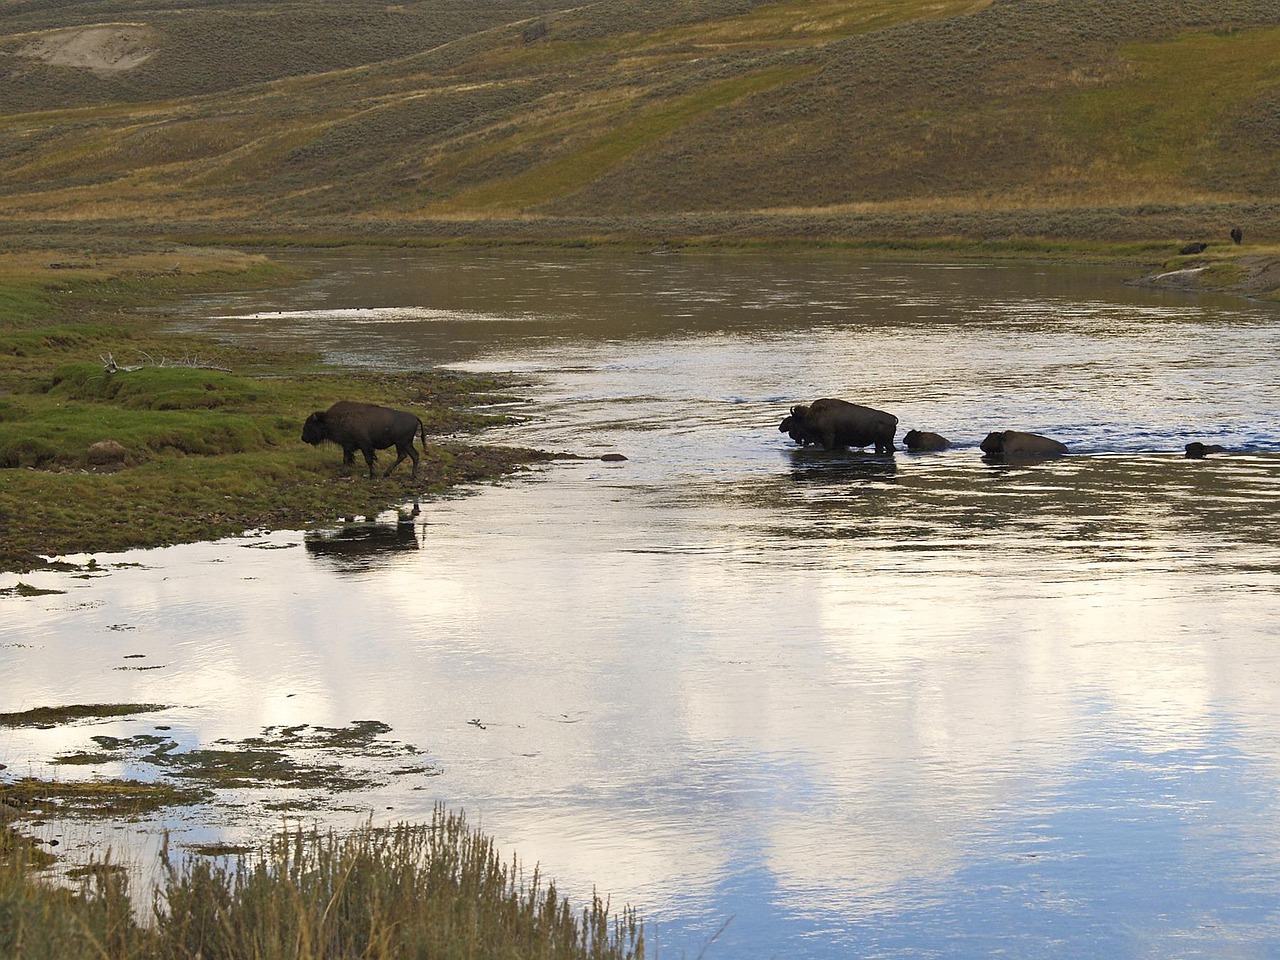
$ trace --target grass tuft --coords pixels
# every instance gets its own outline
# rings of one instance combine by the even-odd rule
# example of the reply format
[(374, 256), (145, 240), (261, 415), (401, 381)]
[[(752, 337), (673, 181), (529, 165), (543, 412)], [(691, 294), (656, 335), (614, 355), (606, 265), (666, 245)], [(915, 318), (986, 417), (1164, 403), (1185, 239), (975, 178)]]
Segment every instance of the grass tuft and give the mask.
[(543, 960), (638, 960), (644, 956), (644, 928), (632, 908), (616, 913), (597, 895), (579, 912), (535, 871), (526, 881), (517, 862), (500, 859), (491, 839), (469, 828), (463, 815), (437, 808), (430, 824), (359, 829), (347, 835), (298, 829), (276, 836), (261, 852), (228, 858), (235, 848), (175, 863), (164, 851), (152, 923), (139, 923), (127, 876), (107, 859), (77, 871), (77, 889), (58, 888), (42, 879), (32, 846), (13, 830), (0, 831), (0, 953), (15, 960), (196, 960), (346, 960), (350, 958), (539, 958)]

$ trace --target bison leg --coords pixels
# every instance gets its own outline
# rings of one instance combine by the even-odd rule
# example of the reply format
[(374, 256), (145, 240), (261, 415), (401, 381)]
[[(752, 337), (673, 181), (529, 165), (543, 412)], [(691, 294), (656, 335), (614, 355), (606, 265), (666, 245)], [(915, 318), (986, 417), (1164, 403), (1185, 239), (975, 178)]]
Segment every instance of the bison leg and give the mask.
[(375, 450), (371, 445), (361, 448), (363, 454), (366, 460), (368, 467), (370, 480), (374, 478), (374, 465), (377, 459), (377, 455)]
[(396, 460), (386, 471), (384, 475), (389, 477), (396, 468), (407, 456), (411, 457), (413, 465), (412, 470), (412, 476), (416, 477), (419, 461), (419, 455), (411, 441), (408, 445), (398, 444), (396, 446), (398, 456)]

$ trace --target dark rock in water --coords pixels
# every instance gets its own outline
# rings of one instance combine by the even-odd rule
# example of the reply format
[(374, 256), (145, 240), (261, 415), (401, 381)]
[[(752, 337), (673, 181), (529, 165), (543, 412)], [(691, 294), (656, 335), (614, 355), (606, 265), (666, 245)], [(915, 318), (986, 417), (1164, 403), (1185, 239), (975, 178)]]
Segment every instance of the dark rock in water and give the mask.
[(1193, 442), (1185, 444), (1185, 457), (1189, 459), (1202, 459), (1208, 454), (1225, 452), (1225, 448), (1220, 445), (1209, 445), (1199, 442)]
[(628, 460), (627, 457), (619, 453), (610, 453), (599, 457), (600, 460), (606, 462), (624, 462)]

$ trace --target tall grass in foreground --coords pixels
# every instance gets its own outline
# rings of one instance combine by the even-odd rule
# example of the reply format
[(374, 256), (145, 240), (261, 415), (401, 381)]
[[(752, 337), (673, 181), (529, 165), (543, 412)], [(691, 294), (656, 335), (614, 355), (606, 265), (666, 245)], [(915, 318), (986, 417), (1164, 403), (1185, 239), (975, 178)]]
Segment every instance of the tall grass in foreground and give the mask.
[(462, 815), (438, 808), (430, 824), (366, 827), (344, 836), (300, 829), (276, 837), (262, 852), (228, 863), (193, 858), (174, 865), (167, 857), (155, 897), (153, 922), (137, 923), (123, 873), (106, 862), (84, 872), (77, 893), (44, 882), (22, 853), (20, 837), (0, 830), (0, 956), (14, 960), (233, 960), (337, 960), (341, 958), (547, 958), (637, 958), (644, 958), (643, 930), (633, 909), (611, 917), (608, 904), (597, 897), (578, 915), (536, 871), (527, 883), (514, 860), (508, 865), (499, 858), (490, 839), (468, 828)]

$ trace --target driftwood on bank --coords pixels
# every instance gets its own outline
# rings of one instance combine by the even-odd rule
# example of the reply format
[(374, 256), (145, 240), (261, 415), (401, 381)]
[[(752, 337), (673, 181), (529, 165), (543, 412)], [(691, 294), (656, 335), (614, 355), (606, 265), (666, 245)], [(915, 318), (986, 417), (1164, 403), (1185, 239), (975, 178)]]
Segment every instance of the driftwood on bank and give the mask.
[(118, 364), (109, 351), (105, 357), (100, 355), (100, 359), (103, 363), (105, 372), (109, 374), (114, 374), (118, 372), (133, 372), (148, 366), (155, 367), (183, 368), (209, 370), (229, 373), (233, 372), (230, 368), (203, 361), (197, 356), (184, 355), (180, 360), (171, 360), (165, 357), (156, 359), (147, 354), (143, 354), (144, 362), (139, 364), (124, 366)]

